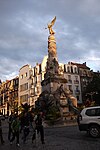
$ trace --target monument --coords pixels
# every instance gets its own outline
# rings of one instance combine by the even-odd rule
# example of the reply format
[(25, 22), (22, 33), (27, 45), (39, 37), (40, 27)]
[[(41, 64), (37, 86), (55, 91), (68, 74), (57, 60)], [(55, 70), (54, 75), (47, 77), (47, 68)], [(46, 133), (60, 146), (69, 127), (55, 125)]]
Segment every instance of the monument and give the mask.
[[(67, 101), (65, 96), (63, 95), (62, 97), (59, 89), (61, 87), (63, 87), (63, 89), (66, 89), (67, 84), (67, 80), (64, 78), (63, 74), (61, 74), (59, 70), (59, 66), (57, 54), (57, 48), (56, 44), (55, 33), (52, 28), (55, 23), (56, 19), (56, 17), (54, 17), (54, 18), (48, 25), (49, 32), (48, 41), (48, 57), (47, 61), (46, 72), (44, 76), (44, 79), (41, 84), (42, 86), (42, 92), (48, 91), (52, 96), (54, 101), (53, 102), (54, 105), (59, 105), (61, 114), (63, 114), (63, 108), (61, 108), (67, 105)], [(66, 112), (68, 112), (68, 108), (64, 110), (66, 110)]]
[[(58, 108), (62, 118), (66, 117), (68, 115), (69, 111), (68, 98), (70, 99), (71, 97), (70, 92), (71, 91), (67, 90), (67, 79), (64, 78), (64, 74), (61, 74), (59, 69), (59, 65), (57, 55), (57, 49), (56, 44), (55, 33), (52, 28), (56, 20), (56, 17), (54, 17), (54, 18), (48, 25), (49, 32), (48, 41), (48, 56), (46, 68), (46, 72), (44, 76), (44, 80), (41, 82), (42, 88), (42, 92), (39, 97), (36, 103), (36, 106), (46, 112), (54, 107), (50, 107), (53, 106), (54, 106)], [(76, 98), (74, 102), (75, 104), (76, 100)]]
[(67, 80), (63, 77), (64, 76), (60, 74), (59, 69), (59, 65), (57, 55), (56, 41), (55, 37), (55, 33), (52, 28), (52, 27), (54, 24), (56, 20), (56, 17), (54, 17), (54, 18), (48, 25), (49, 33), (50, 35), (48, 37), (48, 57), (47, 61), (46, 72), (44, 78), (44, 79), (41, 84), (42, 84), (42, 91), (45, 91), (46, 90), (52, 93), (53, 92), (56, 90), (57, 90), (57, 88), (61, 86), (62, 83), (64, 87), (65, 85), (66, 87)]

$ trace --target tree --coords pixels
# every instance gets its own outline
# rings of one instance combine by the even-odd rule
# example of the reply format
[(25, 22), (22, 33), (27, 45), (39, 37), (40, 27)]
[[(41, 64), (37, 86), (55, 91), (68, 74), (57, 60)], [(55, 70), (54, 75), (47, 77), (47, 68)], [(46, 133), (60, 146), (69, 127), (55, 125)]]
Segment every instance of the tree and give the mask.
[(94, 100), (96, 104), (100, 105), (100, 74), (98, 73), (99, 74), (94, 74), (92, 79), (90, 83), (87, 85), (85, 93), (86, 98), (89, 98), (90, 100)]

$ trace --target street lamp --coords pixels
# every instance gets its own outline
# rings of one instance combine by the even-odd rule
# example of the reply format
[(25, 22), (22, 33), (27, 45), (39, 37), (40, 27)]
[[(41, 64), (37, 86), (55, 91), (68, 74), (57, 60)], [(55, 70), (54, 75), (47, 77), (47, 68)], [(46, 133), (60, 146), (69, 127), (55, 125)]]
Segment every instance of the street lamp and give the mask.
[(98, 92), (89, 92), (91, 93), (86, 93), (86, 96), (89, 95), (91, 96), (91, 100), (93, 100), (93, 96), (94, 94), (98, 94)]

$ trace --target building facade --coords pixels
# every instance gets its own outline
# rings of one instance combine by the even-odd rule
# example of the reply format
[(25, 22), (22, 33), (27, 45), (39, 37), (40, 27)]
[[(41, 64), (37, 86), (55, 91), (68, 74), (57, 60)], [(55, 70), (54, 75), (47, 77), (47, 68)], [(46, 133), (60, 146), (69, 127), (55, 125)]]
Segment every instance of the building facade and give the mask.
[(32, 97), (29, 95), (33, 93), (31, 93), (32, 85), (31, 86), (32, 83), (33, 69), (31, 66), (32, 65), (27, 65), (29, 64), (25, 65), (21, 68), (20, 67), (19, 74), (19, 96), (18, 103), (19, 107), (20, 105), (25, 103), (32, 104)]
[[(42, 88), (41, 83), (44, 79), (44, 75), (46, 72), (46, 66), (48, 57), (46, 56), (45, 56), (41, 64), (36, 63), (35, 67), (31, 67), (33, 66), (27, 64), (20, 68), (19, 72), (19, 76), (11, 80), (7, 80), (6, 82), (0, 83), (0, 110), (5, 116), (5, 114), (9, 115), (10, 114), (12, 110), (16, 110), (16, 108), (23, 104), (27, 102), (30, 106), (35, 107), (35, 102), (41, 93), (42, 92)], [(78, 102), (78, 104), (81, 104), (83, 102), (84, 90), (85, 90), (87, 85), (90, 81), (92, 77), (93, 72), (91, 72), (90, 68), (86, 66), (86, 64), (85, 63), (81, 64), (70, 62), (67, 63), (69, 64), (63, 64), (59, 63), (59, 68), (60, 74), (63, 74), (64, 78), (68, 80), (67, 81), (66, 86), (68, 90), (70, 90), (72, 95), (77, 98)]]
[(26, 65), (21, 68), (20, 67), (19, 76), (19, 107), (22, 104), (26, 103), (26, 102), (31, 106), (35, 107), (35, 102), (41, 93), (42, 89), (41, 84), (41, 82), (44, 78), (44, 76), (46, 69), (47, 56), (45, 56), (41, 64), (39, 64), (37, 63), (35, 67), (31, 67), (33, 66), (26, 64), (28, 65)]
[(72, 95), (77, 98), (78, 104), (81, 104), (82, 102), (81, 88), (80, 75), (79, 77), (78, 67), (76, 65), (72, 64), (70, 63), (72, 62), (68, 62), (68, 64), (64, 64), (64, 76), (67, 80), (67, 89), (70, 90)]
[(6, 82), (1, 83), (0, 86), (0, 111), (1, 111), (3, 115), (7, 115), (11, 114), (12, 111), (19, 111), (17, 110), (18, 108), (18, 91), (19, 81), (19, 77), (16, 77), (11, 80), (6, 80)]
[(78, 68), (78, 73), (80, 77), (80, 82), (81, 88), (82, 98), (83, 102), (85, 99), (85, 97), (84, 93), (88, 84), (91, 80), (93, 76), (93, 70), (92, 72), (88, 66), (86, 66), (86, 62), (82, 64), (76, 63), (71, 62), (72, 65), (76, 65)]

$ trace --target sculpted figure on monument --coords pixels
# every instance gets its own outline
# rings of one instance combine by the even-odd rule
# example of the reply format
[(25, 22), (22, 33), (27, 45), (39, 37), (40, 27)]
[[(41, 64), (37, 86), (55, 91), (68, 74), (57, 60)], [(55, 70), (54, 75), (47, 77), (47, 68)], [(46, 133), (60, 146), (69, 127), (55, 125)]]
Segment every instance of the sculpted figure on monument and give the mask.
[(56, 19), (56, 15), (53, 20), (48, 24), (49, 33), (51, 34), (55, 34), (55, 33), (52, 28), (53, 24), (54, 25)]

